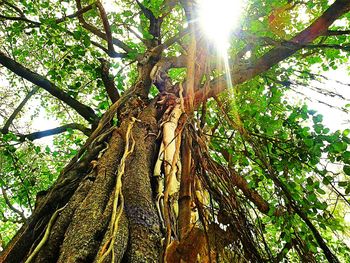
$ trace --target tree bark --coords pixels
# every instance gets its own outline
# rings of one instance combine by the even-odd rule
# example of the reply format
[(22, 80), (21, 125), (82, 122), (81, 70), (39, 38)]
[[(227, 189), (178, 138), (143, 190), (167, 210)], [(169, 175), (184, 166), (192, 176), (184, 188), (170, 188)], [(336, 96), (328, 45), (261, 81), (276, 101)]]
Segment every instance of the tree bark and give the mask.
[[(131, 118), (125, 118), (119, 128), (116, 127), (107, 141), (89, 150), (75, 166), (65, 174), (61, 175), (53, 187), (42, 197), (37, 201), (36, 208), (27, 226), (23, 226), (0, 257), (0, 262), (24, 262), (32, 252), (43, 237), (47, 225), (52, 215), (57, 209), (66, 205), (54, 223), (47, 240), (37, 255), (33, 257), (32, 262), (96, 262), (104, 250), (111, 237), (110, 224), (115, 188), (116, 175), (125, 147), (125, 134)], [(115, 262), (159, 262), (161, 252), (161, 240), (160, 223), (152, 196), (151, 179), (155, 157), (157, 155), (156, 138), (158, 133), (157, 110), (152, 103), (138, 115), (138, 121), (133, 125), (132, 136), (135, 141), (135, 148), (132, 154), (127, 158), (122, 190), (125, 201), (123, 212), (120, 220), (114, 247), (115, 257)], [(109, 256), (102, 262), (111, 262)]]

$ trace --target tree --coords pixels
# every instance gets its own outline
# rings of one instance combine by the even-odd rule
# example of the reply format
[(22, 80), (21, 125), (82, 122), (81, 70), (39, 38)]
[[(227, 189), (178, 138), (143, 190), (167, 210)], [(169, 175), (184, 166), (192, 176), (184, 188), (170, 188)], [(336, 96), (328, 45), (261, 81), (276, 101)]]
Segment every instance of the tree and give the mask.
[[(279, 262), (283, 260), (309, 262), (340, 262), (350, 257), (350, 250), (343, 241), (346, 236), (343, 213), (349, 209), (350, 173), (349, 130), (332, 132), (322, 124), (322, 116), (307, 107), (287, 100), (285, 95), (297, 86), (305, 88), (310, 81), (323, 78), (310, 70), (311, 65), (322, 65), (323, 71), (347, 61), (349, 31), (334, 22), (349, 23), (350, 2), (346, 0), (326, 1), (247, 1), (240, 29), (232, 35), (228, 52), (231, 67), (226, 72), (213, 45), (202, 33), (197, 18), (198, 3), (194, 1), (120, 1), (115, 10), (107, 10), (101, 1), (18, 1), (4, 0), (0, 2), (1, 36), (0, 64), (4, 86), (1, 95), (4, 99), (1, 147), (1, 229), (8, 231), (16, 223), (23, 224), (1, 254), (1, 262), (184, 262)], [(27, 107), (35, 96), (40, 106), (59, 120), (62, 126), (49, 130), (26, 133), (30, 114)], [(31, 141), (57, 133), (54, 146), (41, 146)], [(341, 165), (341, 172), (328, 167), (327, 162)], [(304, 14), (308, 19), (300, 19), (297, 14)]]

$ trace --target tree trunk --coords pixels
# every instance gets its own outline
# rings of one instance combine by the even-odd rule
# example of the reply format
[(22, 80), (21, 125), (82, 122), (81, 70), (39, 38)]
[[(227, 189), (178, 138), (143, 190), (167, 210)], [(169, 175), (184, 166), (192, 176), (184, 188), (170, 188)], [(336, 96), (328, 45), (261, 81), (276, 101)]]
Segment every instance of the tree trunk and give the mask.
[[(106, 142), (98, 142), (74, 165), (72, 169), (62, 174), (52, 188), (37, 202), (35, 211), (31, 217), (28, 225), (22, 227), (1, 256), (0, 262), (25, 262), (28, 257), (33, 254), (34, 249), (43, 238), (47, 226), (53, 213), (58, 209), (65, 206), (53, 223), (48, 238), (37, 254), (33, 257), (31, 262), (97, 262), (106, 249), (111, 239), (111, 218), (116, 186), (116, 175), (125, 149), (126, 133), (127, 129), (130, 124), (130, 118), (125, 118), (119, 127), (114, 129)], [(124, 197), (124, 207), (119, 221), (116, 238), (114, 245), (115, 262), (159, 262), (161, 253), (161, 241), (160, 222), (152, 196), (151, 177), (158, 148), (156, 142), (158, 132), (157, 111), (154, 105), (150, 104), (138, 116), (138, 120), (134, 123), (131, 133), (136, 146), (133, 151), (125, 160), (125, 170), (122, 182), (122, 193)], [(110, 253), (103, 262), (111, 262), (111, 253)]]

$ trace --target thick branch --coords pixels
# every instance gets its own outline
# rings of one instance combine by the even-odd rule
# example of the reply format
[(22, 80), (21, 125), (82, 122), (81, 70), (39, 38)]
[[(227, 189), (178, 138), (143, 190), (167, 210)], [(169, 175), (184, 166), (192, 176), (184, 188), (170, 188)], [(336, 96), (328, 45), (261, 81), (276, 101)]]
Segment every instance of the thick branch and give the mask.
[(24, 135), (21, 134), (17, 135), (20, 139), (22, 141), (26, 140), (26, 139), (31, 141), (45, 137), (54, 135), (62, 133), (70, 129), (77, 130), (81, 131), (83, 133), (87, 136), (91, 136), (91, 130), (80, 124), (76, 123), (72, 123), (51, 129), (46, 130), (32, 133)]
[(107, 40), (108, 48), (109, 52), (115, 53), (114, 47), (112, 41), (112, 35), (110, 25), (108, 20), (107, 15), (103, 6), (101, 2), (99, 1), (97, 1), (97, 6), (99, 10), (101, 19), (102, 19), (103, 25), (105, 32)]
[(22, 109), (29, 99), (37, 92), (38, 88), (39, 87), (34, 87), (25, 97), (23, 100), (19, 105), (14, 111), (8, 119), (3, 127), (1, 132), (4, 134), (8, 133), (9, 128), (13, 121), (16, 117), (18, 114)]
[[(348, 12), (350, 9), (350, 1), (346, 0), (336, 0), (326, 11), (307, 28), (290, 40), (290, 42), (295, 43), (295, 46), (287, 45), (289, 46), (279, 46), (274, 48), (258, 59), (254, 62), (250, 63), (249, 65), (237, 66), (231, 71), (232, 77), (232, 84), (235, 85), (242, 83), (268, 70), (281, 61), (289, 57), (304, 46), (310, 43), (318, 37), (327, 33), (330, 25), (341, 16)], [(196, 92), (195, 97), (196, 106), (197, 105), (206, 98), (214, 96), (225, 90), (227, 87), (225, 76), (211, 81), (210, 85), (211, 89), (208, 90), (202, 89)]]
[(108, 61), (105, 60), (101, 58), (100, 60), (101, 64), (101, 77), (108, 95), (112, 102), (113, 103), (117, 101), (120, 97), (119, 93), (116, 87), (115, 86), (114, 79), (109, 74), (109, 68)]
[(67, 93), (60, 89), (54, 84), (44, 77), (38, 74), (23, 66), (14, 60), (10, 58), (0, 51), (0, 63), (8, 69), (19, 76), (22, 77), (36, 85), (46, 90), (52, 95), (60, 100), (64, 102), (75, 110), (84, 118), (91, 123), (94, 123), (98, 121), (98, 116), (94, 113), (93, 109), (81, 103), (67, 94)]
[(171, 78), (168, 75), (168, 71), (170, 68), (174, 68), (185, 67), (186, 63), (187, 56), (183, 55), (182, 55), (178, 57), (166, 57), (159, 60), (152, 70), (150, 76), (152, 80), (152, 81), (159, 91), (171, 92), (174, 89)]
[[(310, 44), (304, 45), (291, 41), (278, 41), (272, 38), (268, 37), (258, 37), (251, 35), (247, 37), (252, 43), (263, 42), (267, 45), (271, 45), (276, 47), (280, 47), (283, 46), (290, 49), (301, 48), (318, 49), (324, 48), (337, 49), (345, 51), (350, 51), (350, 45), (349, 43), (335, 44)], [(244, 48), (243, 51), (245, 50)]]

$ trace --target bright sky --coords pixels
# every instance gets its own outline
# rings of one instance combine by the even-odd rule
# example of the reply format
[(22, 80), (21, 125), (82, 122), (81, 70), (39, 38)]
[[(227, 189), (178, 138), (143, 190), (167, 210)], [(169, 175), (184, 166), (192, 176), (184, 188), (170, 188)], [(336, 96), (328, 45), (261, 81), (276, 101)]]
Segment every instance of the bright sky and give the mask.
[(220, 50), (226, 50), (228, 46), (228, 39), (231, 33), (238, 25), (239, 20), (241, 16), (242, 11), (244, 7), (244, 1), (242, 0), (235, 1), (229, 0), (218, 0), (214, 1), (210, 0), (199, 0), (199, 23), (205, 33), (209, 39), (212, 39)]
[[(317, 98), (318, 95), (320, 99), (328, 103), (337, 107), (344, 108), (346, 104), (350, 104), (350, 75), (349, 73), (350, 63), (347, 65), (342, 65), (339, 69), (326, 72), (323, 73), (329, 80), (321, 84), (321, 83), (315, 81), (315, 86), (317, 85), (326, 89), (327, 88), (332, 91), (341, 95), (345, 98), (345, 100), (338, 98), (334, 97), (329, 97), (321, 96), (314, 91), (310, 97)], [(318, 101), (312, 101), (308, 103), (309, 107), (315, 109), (321, 113), (324, 117), (324, 124), (333, 130), (350, 128), (350, 114), (342, 111), (330, 109), (328, 106), (317, 102)], [(348, 111), (350, 111), (350, 107), (347, 107)]]

